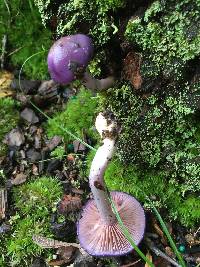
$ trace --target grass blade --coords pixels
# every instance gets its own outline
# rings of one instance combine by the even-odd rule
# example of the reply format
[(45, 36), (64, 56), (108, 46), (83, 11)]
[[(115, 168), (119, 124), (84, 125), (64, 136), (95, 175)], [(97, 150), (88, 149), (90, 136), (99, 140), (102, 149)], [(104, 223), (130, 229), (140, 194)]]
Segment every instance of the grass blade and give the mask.
[(107, 196), (108, 198), (114, 213), (116, 216), (118, 222), (120, 226), (123, 233), (129, 242), (141, 258), (151, 267), (155, 267), (155, 265), (151, 262), (150, 261), (143, 253), (135, 243), (130, 234), (128, 230), (121, 219), (121, 218), (112, 199), (111, 198), (107, 192)]
[(156, 216), (159, 221), (163, 231), (165, 234), (170, 244), (170, 245), (177, 257), (179, 262), (179, 265), (180, 263), (182, 267), (187, 267), (180, 253), (177, 248), (175, 243), (170, 234), (160, 214), (156, 208), (151, 200), (147, 197), (146, 197), (149, 202), (151, 205), (154, 212)]

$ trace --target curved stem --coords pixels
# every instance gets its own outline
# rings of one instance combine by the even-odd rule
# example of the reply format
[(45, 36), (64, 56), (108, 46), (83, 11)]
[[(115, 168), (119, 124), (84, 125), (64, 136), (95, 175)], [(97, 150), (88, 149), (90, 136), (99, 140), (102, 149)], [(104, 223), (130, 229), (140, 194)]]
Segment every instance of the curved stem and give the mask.
[(99, 147), (93, 160), (92, 163), (90, 171), (89, 179), (91, 190), (93, 194), (96, 205), (100, 214), (100, 216), (104, 223), (108, 225), (111, 225), (116, 222), (116, 217), (113, 212), (107, 196), (106, 190), (104, 182), (104, 174), (108, 164), (112, 157), (113, 153), (115, 149), (115, 140), (109, 138), (105, 138), (103, 141), (103, 146)]
[(95, 78), (91, 76), (90, 72), (87, 69), (86, 72), (85, 71), (82, 81), (83, 79), (83, 84), (89, 89), (90, 89), (96, 92), (107, 90), (107, 89), (112, 87), (114, 84), (115, 80), (113, 76), (108, 76), (107, 78), (101, 79), (95, 79)]

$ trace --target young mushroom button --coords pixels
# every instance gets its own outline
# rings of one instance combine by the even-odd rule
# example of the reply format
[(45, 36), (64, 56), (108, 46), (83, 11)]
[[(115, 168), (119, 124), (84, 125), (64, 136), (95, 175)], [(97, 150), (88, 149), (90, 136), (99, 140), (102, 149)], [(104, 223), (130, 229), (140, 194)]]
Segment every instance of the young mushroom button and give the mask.
[(92, 40), (87, 35), (81, 34), (76, 34), (64, 37), (63, 37), (56, 41), (50, 49), (48, 55), (47, 61), (48, 65), (48, 69), (52, 79), (57, 82), (63, 84), (68, 84), (77, 79), (80, 79), (85, 86), (90, 89), (94, 91), (104, 90), (111, 87), (114, 82), (114, 78), (111, 76), (100, 80), (93, 78), (87, 69), (87, 67), (93, 55), (93, 47)]
[[(110, 159), (111, 159), (115, 149), (115, 143), (117, 128), (116, 124), (101, 113), (97, 116), (96, 125), (97, 130), (103, 139), (103, 145), (99, 147), (93, 160), (90, 171), (89, 179), (91, 190), (93, 194), (94, 200), (89, 200), (83, 209), (82, 216), (77, 225), (77, 230), (80, 243), (83, 248), (90, 254), (96, 256), (120, 256), (131, 252), (133, 249), (121, 230), (120, 226), (111, 208), (106, 192), (104, 181), (104, 174)], [(128, 230), (136, 245), (138, 245), (143, 237), (145, 225), (145, 217), (143, 208), (135, 198), (125, 193), (113, 191), (115, 192), (111, 192), (111, 197), (122, 220), (124, 225)]]

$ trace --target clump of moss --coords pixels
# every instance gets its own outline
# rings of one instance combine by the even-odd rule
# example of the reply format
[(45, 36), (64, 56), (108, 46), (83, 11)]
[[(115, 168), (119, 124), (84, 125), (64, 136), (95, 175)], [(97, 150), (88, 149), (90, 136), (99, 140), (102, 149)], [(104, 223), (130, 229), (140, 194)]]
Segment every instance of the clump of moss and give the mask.
[(195, 195), (188, 195), (187, 197), (183, 197), (179, 188), (178, 180), (176, 182), (173, 178), (169, 178), (169, 174), (163, 171), (151, 170), (143, 170), (134, 165), (125, 165), (121, 163), (117, 158), (111, 162), (106, 171), (105, 176), (105, 180), (107, 185), (110, 190), (116, 190), (126, 192), (138, 198), (138, 200), (143, 202), (146, 207), (149, 207), (149, 203), (146, 199), (146, 195), (151, 198), (155, 206), (166, 210), (165, 214), (173, 220), (177, 220), (186, 226), (192, 226), (198, 223), (200, 216), (199, 207), (200, 209), (200, 201)]
[[(180, 221), (186, 225), (192, 225), (199, 219), (197, 210), (191, 211), (192, 215), (187, 217), (185, 212), (181, 203), (191, 203), (189, 199), (197, 197), (200, 187), (198, 180), (200, 173), (200, 167), (198, 163), (199, 147), (199, 140), (198, 136), (200, 123), (196, 111), (195, 104), (191, 96), (191, 86), (184, 84), (176, 87), (169, 84), (164, 87), (162, 92), (157, 92), (148, 96), (142, 97), (134, 91), (130, 85), (124, 85), (114, 90), (109, 90), (103, 100), (103, 106), (109, 109), (113, 112), (122, 128), (117, 144), (117, 152), (116, 156), (121, 163), (117, 162), (117, 169), (114, 162), (109, 172), (109, 186), (113, 189), (117, 189), (127, 191), (144, 201), (140, 188), (149, 196), (156, 194), (159, 206), (165, 206), (168, 210), (168, 214), (175, 219), (177, 217), (174, 211), (177, 209), (180, 215), (185, 214)], [(121, 179), (111, 179), (117, 176)], [(177, 208), (180, 203), (181, 210)], [(125, 177), (123, 174), (125, 170)]]
[(181, 92), (172, 87), (168, 86), (168, 93), (160, 98), (155, 94), (143, 99), (135, 94), (131, 87), (125, 86), (110, 92), (106, 97), (107, 106), (112, 110), (122, 126), (122, 131), (119, 137), (117, 154), (120, 160), (126, 164), (134, 163), (141, 167), (150, 168), (155, 168), (169, 172), (171, 177), (180, 181), (180, 189), (183, 195), (188, 191), (192, 192), (200, 190), (197, 180), (199, 176), (200, 167), (196, 162), (196, 158), (199, 153), (199, 141), (196, 137), (198, 130), (198, 118), (194, 117), (195, 110), (190, 103), (188, 92), (190, 89), (186, 85)]
[(57, 180), (50, 177), (41, 177), (28, 183), (15, 188), (13, 191), (13, 197), (15, 202), (15, 206), (17, 210), (17, 214), (10, 218), (10, 222), (12, 226), (12, 234), (9, 236), (2, 237), (1, 242), (5, 244), (4, 250), (6, 254), (2, 256), (2, 260), (5, 256), (4, 262), (13, 266), (29, 266), (34, 256), (38, 256), (45, 252), (47, 256), (47, 252), (42, 249), (32, 241), (32, 236), (37, 234), (46, 236), (47, 238), (52, 236), (50, 229), (50, 220), (52, 212), (55, 208), (57, 203), (62, 195), (62, 191), (60, 183)]
[(200, 50), (199, 46), (200, 36), (199, 28), (200, 22), (200, 8), (199, 1), (194, 0), (192, 1), (183, 0), (179, 1), (164, 1), (156, 0), (151, 5), (146, 11), (143, 17), (136, 17), (130, 20), (127, 26), (125, 34), (127, 38), (139, 48), (141, 49), (144, 54), (144, 70), (145, 75), (154, 76), (154, 77), (162, 73), (166, 77), (172, 77), (175, 79), (180, 79), (187, 62), (200, 55)]
[(34, 4), (33, 0), (28, 1), (16, 0), (11, 5), (1, 0), (0, 7), (0, 15), (2, 19), (0, 30), (0, 39), (2, 40), (3, 36), (7, 35), (8, 40), (9, 54), (9, 58), (15, 66), (21, 66), (25, 61), (27, 59), (34, 54), (40, 51), (44, 52), (37, 55), (32, 58), (25, 64), (23, 69), (25, 73), (29, 78), (34, 79), (47, 79), (48, 75), (46, 60), (47, 51), (51, 45), (51, 34), (49, 30), (45, 29), (43, 25), (38, 11)]
[(126, 0), (115, 0), (103, 1), (97, 0), (89, 2), (85, 0), (79, 1), (69, 0), (71, 1), (60, 1), (57, 5), (51, 0), (47, 1), (41, 0), (35, 0), (36, 5), (38, 6), (41, 14), (42, 19), (45, 24), (52, 20), (55, 17), (57, 17), (57, 25), (56, 30), (58, 35), (60, 36), (64, 34), (68, 35), (73, 34), (77, 32), (81, 32), (88, 33), (92, 36), (96, 45), (103, 45), (111, 39), (112, 35), (115, 30), (114, 19), (110, 16), (110, 12), (114, 12), (126, 4)]
[(57, 135), (63, 136), (66, 142), (70, 142), (73, 138), (70, 136), (62, 129), (59, 127), (65, 128), (72, 133), (82, 139), (84, 138), (84, 134), (87, 134), (91, 138), (96, 139), (96, 134), (94, 128), (93, 130), (94, 118), (98, 102), (96, 97), (93, 97), (91, 91), (87, 90), (82, 87), (77, 95), (71, 98), (67, 103), (65, 110), (61, 112), (55, 113), (52, 119), (48, 120), (47, 128), (47, 132), (50, 137)]
[(18, 103), (11, 98), (0, 98), (0, 140), (1, 144), (0, 149), (0, 156), (1, 156), (5, 155), (6, 151), (6, 146), (2, 144), (5, 134), (6, 134), (15, 127), (19, 119), (19, 115), (18, 110), (19, 106)]

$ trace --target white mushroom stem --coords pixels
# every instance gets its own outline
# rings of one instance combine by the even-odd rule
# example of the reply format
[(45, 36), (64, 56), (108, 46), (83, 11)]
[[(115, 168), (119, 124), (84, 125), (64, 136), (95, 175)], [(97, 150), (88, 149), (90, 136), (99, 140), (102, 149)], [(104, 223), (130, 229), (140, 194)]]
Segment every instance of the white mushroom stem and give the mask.
[(92, 193), (101, 218), (104, 224), (111, 225), (116, 222), (116, 217), (113, 212), (107, 196), (106, 189), (104, 181), (104, 174), (109, 162), (110, 161), (115, 150), (115, 137), (112, 136), (113, 129), (117, 126), (112, 122), (109, 126), (107, 120), (101, 113), (97, 116), (96, 123), (96, 127), (98, 131), (103, 139), (103, 145), (99, 147), (92, 162), (89, 176), (89, 180)]

